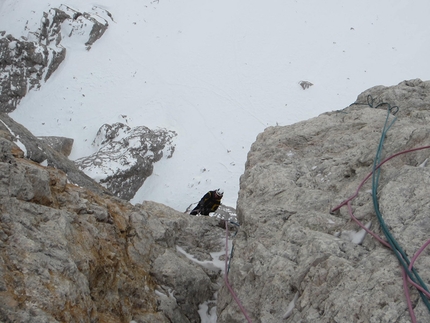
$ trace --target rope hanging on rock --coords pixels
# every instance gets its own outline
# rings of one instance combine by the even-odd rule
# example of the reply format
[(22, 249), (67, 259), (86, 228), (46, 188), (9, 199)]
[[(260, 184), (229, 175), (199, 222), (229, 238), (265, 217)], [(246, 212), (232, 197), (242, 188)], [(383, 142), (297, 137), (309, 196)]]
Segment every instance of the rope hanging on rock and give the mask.
[(226, 233), (225, 254), (225, 266), (224, 277), (225, 283), (235, 301), (244, 315), (246, 319), (249, 323), (253, 323), (252, 322), (245, 309), (241, 302), (234, 291), (230, 284), (228, 280), (228, 258), (229, 260), (228, 251), (228, 232), (229, 234), (228, 227), (228, 222), (226, 219), (225, 223)]
[[(400, 263), (401, 264), (404, 290), (409, 312), (413, 323), (415, 323), (416, 319), (409, 293), (407, 282), (416, 287), (427, 308), (430, 310), (430, 306), (429, 302), (430, 294), (427, 287), (413, 267), (413, 265), (418, 257), (427, 246), (430, 245), (430, 239), (422, 246), (410, 261), (391, 233), (386, 225), (379, 208), (379, 204), (377, 194), (380, 172), (380, 167), (385, 163), (397, 156), (411, 152), (430, 148), (430, 146), (425, 146), (411, 149), (399, 152), (381, 161), (380, 162), (383, 145), (386, 135), (396, 119), (389, 122), (389, 118), (391, 114), (396, 114), (399, 109), (397, 106), (393, 107), (386, 103), (380, 103), (374, 107), (374, 99), (369, 95), (367, 98), (368, 105), (372, 108), (376, 108), (384, 105), (388, 105), (387, 111), (387, 115), (374, 162), (372, 170), (360, 184), (354, 195), (349, 198), (333, 209), (332, 208), (331, 214), (347, 204), (349, 215), (358, 225), (384, 245), (392, 249)], [(351, 201), (358, 195), (359, 191), (364, 184), (372, 176), (372, 199), (375, 211), (382, 230), (387, 240), (387, 242), (370, 230), (365, 227), (354, 215), (352, 210)]]
[[(408, 276), (412, 281), (417, 282), (427, 291), (429, 289), (413, 267), (410, 271), (409, 266), (410, 262), (406, 254), (392, 234), (385, 223), (379, 208), (379, 203), (377, 195), (380, 173), (380, 168), (376, 169), (376, 166), (380, 163), (382, 151), (387, 132), (396, 120), (396, 118), (389, 122), (390, 113), (394, 110), (388, 103), (387, 115), (380, 139), (375, 159), (374, 158), (372, 181), (372, 199), (375, 212), (382, 230), (395, 255)], [(421, 291), (419, 291), (420, 295), (428, 309), (430, 312), (430, 302)], [(397, 109), (393, 114), (395, 114), (398, 110), (398, 107), (393, 107)], [(385, 104), (382, 103), (378, 105)]]

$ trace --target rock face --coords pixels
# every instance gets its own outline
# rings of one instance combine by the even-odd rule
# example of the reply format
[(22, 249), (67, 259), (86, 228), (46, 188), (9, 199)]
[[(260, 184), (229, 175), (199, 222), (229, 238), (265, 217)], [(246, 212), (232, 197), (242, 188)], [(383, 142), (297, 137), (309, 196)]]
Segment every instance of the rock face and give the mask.
[(168, 158), (172, 157), (175, 147), (172, 142), (177, 133), (164, 129), (152, 130), (144, 126), (132, 128), (122, 123), (116, 123), (112, 125), (105, 124), (99, 130), (93, 144), (94, 146), (98, 147), (98, 151), (90, 156), (78, 159), (75, 162), (86, 174), (95, 179), (116, 196), (126, 200), (131, 200), (147, 178), (152, 174), (153, 168), (153, 164), (161, 159), (165, 153)]
[[(49, 166), (45, 167), (25, 157), (24, 146), (10, 126), (0, 132), (0, 322), (135, 322), (139, 323), (200, 322), (199, 305), (206, 301), (214, 306), (214, 294), (219, 287), (220, 269), (213, 266), (205, 266), (205, 262), (219, 256), (225, 231), (219, 227), (219, 220), (215, 218), (191, 216), (152, 202), (134, 206), (125, 201), (96, 190), (97, 184), (87, 185), (90, 181), (82, 181), (80, 186), (71, 184), (67, 174), (58, 168)], [(35, 143), (42, 150), (51, 148), (41, 145), (34, 137)], [(49, 153), (52, 158), (65, 155)], [(8, 124), (18, 129), (8, 119)], [(51, 165), (62, 164), (57, 161)]]
[[(430, 82), (411, 80), (392, 87), (376, 86), (359, 95), (356, 102), (343, 110), (326, 113), (307, 121), (284, 127), (270, 127), (258, 136), (249, 153), (245, 172), (241, 178), (237, 212), (241, 227), (235, 239), (235, 254), (230, 265), (229, 281), (253, 322), (411, 322), (402, 285), (402, 276), (399, 263), (393, 252), (371, 236), (360, 233), (361, 228), (352, 220), (346, 205), (332, 215), (329, 211), (355, 193), (363, 179), (370, 173), (387, 117), (387, 105), (378, 105), (382, 102), (390, 103), (392, 109), (387, 120), (392, 121), (398, 105), (397, 119), (385, 136), (382, 159), (405, 150), (430, 144)], [(429, 238), (430, 222), (428, 218), (430, 171), (426, 162), (430, 155), (430, 149), (426, 149), (401, 155), (384, 164), (381, 169), (377, 199), (385, 222), (403, 250), (411, 258)], [(357, 197), (351, 202), (353, 214), (378, 235), (383, 236), (373, 205), (371, 179), (361, 189)], [(218, 299), (218, 322), (245, 322), (244, 316), (226, 288), (222, 286)], [(411, 299), (418, 322), (430, 322), (429, 311), (414, 288), (410, 287)], [(428, 284), (430, 277), (430, 256), (425, 251), (414, 264), (422, 279)]]
[(69, 37), (79, 38), (89, 51), (94, 42), (102, 36), (108, 27), (109, 23), (113, 18), (109, 12), (94, 5), (92, 13), (80, 12), (62, 4), (59, 8), (53, 8), (43, 14), (40, 21), (40, 27), (36, 30), (30, 30), (27, 37), (20, 40), (5, 32), (0, 30), (0, 112), (7, 113), (12, 112), (29, 90), (40, 88), (42, 82), (46, 81), (64, 60), (66, 53), (66, 48), (62, 46), (62, 42)]

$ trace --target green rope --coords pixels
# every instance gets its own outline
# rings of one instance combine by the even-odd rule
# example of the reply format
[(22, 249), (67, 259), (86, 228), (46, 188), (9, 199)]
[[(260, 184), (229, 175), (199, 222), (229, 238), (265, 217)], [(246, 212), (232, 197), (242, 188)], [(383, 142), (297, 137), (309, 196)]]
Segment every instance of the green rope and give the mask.
[[(230, 269), (230, 267), (231, 261), (234, 255), (234, 245), (233, 243), (232, 247), (229, 260), (228, 265), (227, 273), (229, 273)], [(230, 223), (237, 226), (237, 227), (241, 227), (240, 226), (238, 223), (231, 221), (228, 222)], [(232, 237), (233, 238), (235, 237), (238, 231), (236, 231)]]
[[(428, 292), (428, 288), (416, 271), (414, 267), (410, 272), (409, 267), (410, 261), (405, 253), (391, 233), (386, 225), (379, 208), (379, 203), (377, 195), (380, 173), (380, 168), (377, 168), (381, 161), (381, 157), (385, 138), (388, 131), (397, 119), (396, 117), (389, 123), (389, 118), (391, 114), (395, 115), (398, 111), (398, 107), (392, 107), (386, 103), (380, 103), (375, 108), (385, 104), (388, 105), (387, 111), (387, 115), (380, 139), (377, 151), (373, 165), (372, 184), (372, 197), (374, 208), (376, 214), (382, 230), (387, 240), (400, 263), (411, 280), (420, 285)], [(430, 303), (426, 296), (419, 290), (420, 296), (430, 312)], [(373, 108), (373, 98), (368, 95), (368, 105)]]
[(227, 273), (229, 273), (230, 269), (230, 267), (231, 261), (234, 255), (234, 243), (231, 250), (231, 251), (229, 260)]

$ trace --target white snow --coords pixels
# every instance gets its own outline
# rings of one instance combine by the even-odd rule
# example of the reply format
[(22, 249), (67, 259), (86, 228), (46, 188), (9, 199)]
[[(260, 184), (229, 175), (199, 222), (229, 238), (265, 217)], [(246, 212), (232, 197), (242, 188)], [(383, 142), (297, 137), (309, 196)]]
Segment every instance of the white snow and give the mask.
[(426, 167), (428, 160), (428, 158), (427, 158), (417, 167)]
[(16, 139), (15, 143), (23, 152), (25, 157), (26, 153), (27, 155), (27, 150), (25, 145), (20, 141), (19, 135), (15, 137)]
[[(361, 229), (357, 231), (353, 230), (344, 230), (340, 233), (340, 237), (345, 240), (350, 241), (356, 244), (361, 244), (364, 240), (365, 237), (367, 233), (364, 229)], [(366, 229), (369, 229), (371, 225), (371, 221), (364, 225)]]
[[(219, 252), (210, 253), (212, 260), (202, 261), (198, 260), (195, 256), (188, 253), (180, 246), (176, 246), (176, 250), (184, 255), (189, 259), (201, 266), (205, 268), (216, 272), (219, 271), (224, 275), (225, 271), (225, 260), (220, 260), (220, 257), (225, 255), (225, 249), (223, 246)], [(216, 311), (216, 305), (217, 293), (215, 293), (213, 299), (206, 301), (199, 305), (199, 309), (198, 312), (200, 316), (202, 323), (216, 323), (217, 318)], [(232, 245), (232, 241), (228, 239), (228, 248), (229, 256), (231, 255)], [(225, 247), (225, 241), (226, 240), (222, 239), (221, 243), (223, 243)], [(209, 304), (213, 305), (209, 309)]]
[(295, 307), (295, 305), (297, 301), (299, 294), (300, 293), (296, 292), (293, 299), (289, 304), (287, 308), (285, 313), (282, 318), (285, 319), (286, 319), (291, 316), (292, 313)]
[[(207, 269), (214, 271), (221, 271), (223, 274), (225, 270), (225, 262), (226, 261), (218, 259), (221, 258), (219, 257), (225, 255), (225, 248), (221, 248), (221, 251), (212, 253), (210, 253), (212, 260), (205, 261), (201, 261), (197, 259), (192, 255), (187, 253), (182, 247), (178, 246), (176, 246), (177, 251), (181, 253), (194, 262)], [(229, 245), (228, 247), (231, 252), (232, 244), (232, 243), (229, 239)], [(225, 245), (224, 239), (222, 242)]]
[(213, 303), (216, 305), (216, 299), (212, 301), (205, 302), (199, 305), (199, 309), (198, 312), (200, 316), (201, 320), (202, 323), (217, 323), (216, 306), (212, 306), (209, 310), (209, 303)]

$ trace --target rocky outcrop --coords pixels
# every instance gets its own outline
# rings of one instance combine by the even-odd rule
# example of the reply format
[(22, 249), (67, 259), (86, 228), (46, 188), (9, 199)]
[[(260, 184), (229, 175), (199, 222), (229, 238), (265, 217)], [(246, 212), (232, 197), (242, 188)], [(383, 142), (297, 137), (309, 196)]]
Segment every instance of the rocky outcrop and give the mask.
[(58, 169), (67, 174), (68, 180), (72, 183), (89, 189), (98, 194), (104, 193), (107, 194), (111, 194), (107, 189), (97, 183), (92, 179), (81, 171), (79, 169), (74, 162), (70, 160), (62, 153), (51, 147), (51, 144), (44, 140), (40, 140), (30, 132), (22, 125), (16, 122), (6, 114), (0, 114), (0, 132), (21, 149), (23, 153), (23, 157), (27, 158), (32, 161), (41, 164), (45, 164)]
[[(220, 285), (220, 268), (210, 263), (222, 254), (225, 231), (220, 226), (220, 220), (215, 217), (196, 217), (181, 213), (160, 204), (149, 202), (134, 206), (121, 199), (93, 190), (96, 185), (88, 185), (84, 182), (79, 186), (70, 183), (68, 174), (53, 166), (45, 167), (25, 157), (26, 153), (21, 147), (26, 147), (18, 140), (25, 139), (8, 128), (0, 132), (0, 322), (113, 322), (159, 323), (176, 322), (182, 323), (200, 322), (199, 308), (202, 303), (207, 302), (208, 309), (215, 304), (214, 295)], [(47, 149), (34, 139), (40, 150)]]
[[(359, 95), (356, 102), (345, 109), (322, 114), (318, 117), (289, 126), (268, 128), (258, 136), (248, 155), (245, 172), (240, 181), (240, 191), (237, 207), (239, 221), (242, 225), (235, 239), (235, 254), (230, 265), (229, 281), (253, 322), (410, 322), (399, 263), (393, 252), (365, 233), (351, 217), (346, 206), (331, 214), (332, 209), (354, 194), (363, 180), (371, 171), (385, 121), (397, 120), (384, 135), (385, 141), (382, 151), (382, 158), (406, 150), (430, 144), (430, 82), (411, 80), (392, 87), (377, 86)], [(397, 156), (381, 167), (377, 198), (384, 221), (400, 245), (411, 258), (430, 237), (428, 216), (430, 173), (427, 162), (430, 150), (425, 149)], [(367, 182), (352, 203), (351, 210), (358, 220), (379, 235), (383, 236), (372, 202), (371, 183)], [(244, 322), (245, 318), (224, 286), (218, 296), (218, 322)], [(430, 322), (429, 311), (414, 288), (410, 287), (412, 305), (418, 322)], [(428, 284), (430, 277), (430, 258), (426, 251), (418, 259), (415, 266), (423, 280)], [(383, 101), (392, 105), (388, 115), (387, 106)]]
[(113, 20), (112, 16), (108, 11), (95, 6), (92, 13), (80, 12), (62, 4), (59, 8), (52, 8), (41, 17), (40, 28), (28, 32), (28, 37), (18, 39), (4, 31), (0, 31), (0, 112), (7, 113), (12, 112), (29, 90), (40, 88), (41, 82), (45, 82), (65, 59), (66, 49), (62, 44), (66, 38), (72, 37), (81, 39), (84, 46), (89, 50), (95, 41), (101, 37), (109, 26), (108, 21)]
[(116, 196), (126, 200), (131, 200), (144, 182), (153, 172), (153, 164), (158, 161), (166, 154), (168, 159), (174, 154), (175, 146), (172, 142), (177, 133), (164, 129), (152, 130), (144, 126), (132, 128), (122, 123), (116, 123), (112, 125), (105, 124), (99, 130), (96, 137), (93, 142), (93, 145), (98, 148), (97, 152), (89, 156), (78, 159), (75, 162), (86, 174), (95, 179)]

